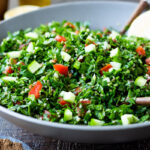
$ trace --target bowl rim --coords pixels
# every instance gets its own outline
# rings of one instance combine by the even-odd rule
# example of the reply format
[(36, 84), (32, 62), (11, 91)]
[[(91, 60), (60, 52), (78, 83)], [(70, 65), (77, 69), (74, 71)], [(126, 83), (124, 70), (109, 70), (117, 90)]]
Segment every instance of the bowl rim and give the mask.
[[(141, 123), (137, 123), (128, 125), (117, 125), (99, 126), (79, 125), (67, 124), (57, 122), (53, 122), (41, 120), (28, 116), (12, 111), (5, 107), (0, 105), (0, 114), (2, 113), (16, 118), (20, 120), (25, 120), (23, 121), (29, 122), (31, 123), (40, 125), (50, 127), (57, 128), (61, 129), (61, 128), (69, 130), (73, 130), (90, 131), (110, 131), (125, 130), (129, 129), (142, 128), (150, 126), (150, 122), (149, 121)], [(112, 1), (108, 0), (109, 1), (97, 1), (93, 0), (95, 1), (84, 1), (68, 2), (56, 4), (54, 4), (51, 6), (47, 6), (34, 11), (19, 15), (14, 17), (7, 20), (1, 21), (0, 24), (1, 25), (6, 23), (16, 18), (22, 17), (30, 14), (35, 13), (39, 11), (43, 11), (47, 9), (57, 8), (61, 7), (65, 7), (70, 5), (91, 4), (98, 4), (96, 3), (105, 4), (111, 4), (112, 2)], [(126, 1), (122, 1), (116, 0), (114, 1), (113, 2), (113, 4), (123, 4), (121, 5), (129, 4), (134, 5), (138, 3), (136, 2)]]
[(115, 125), (101, 126), (97, 126), (81, 125), (76, 125), (56, 122), (52, 122), (43, 120), (39, 120), (39, 119), (24, 115), (10, 110), (0, 105), (0, 114), (2, 113), (16, 118), (23, 121), (23, 120), (27, 122), (44, 126), (56, 128), (60, 128), (61, 130), (61, 128), (69, 130), (77, 130), (88, 131), (86, 130), (91, 131), (110, 131), (125, 130), (129, 129), (142, 128), (150, 126), (150, 122), (137, 123), (128, 125)]
[(105, 0), (107, 1), (103, 0), (99, 1), (98, 0), (88, 1), (82, 1), (76, 0), (78, 1), (70, 2), (62, 2), (54, 4), (48, 6), (42, 7), (39, 9), (32, 11), (21, 14), (5, 20), (1, 20), (0, 23), (0, 25), (5, 23), (11, 20), (14, 20), (16, 18), (22, 17), (27, 15), (30, 14), (34, 13), (48, 9), (58, 8), (61, 7), (65, 7), (71, 5), (78, 5), (82, 4), (87, 5), (92, 4), (96, 3), (95, 4), (99, 3), (102, 4), (107, 4), (105, 3), (109, 4), (113, 3), (114, 4), (120, 4), (125, 5), (129, 4), (133, 5), (138, 4), (138, 2), (132, 1), (124, 1), (116, 0), (110, 1), (112, 0)]

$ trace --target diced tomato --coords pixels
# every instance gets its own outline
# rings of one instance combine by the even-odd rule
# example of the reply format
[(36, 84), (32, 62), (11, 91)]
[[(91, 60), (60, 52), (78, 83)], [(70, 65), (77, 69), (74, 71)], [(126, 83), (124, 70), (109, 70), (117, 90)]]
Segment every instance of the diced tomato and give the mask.
[(74, 27), (76, 26), (69, 22), (66, 22), (64, 25), (64, 27), (71, 27), (72, 29), (76, 28)]
[(145, 60), (145, 61), (147, 65), (150, 65), (150, 57)]
[(76, 36), (77, 35), (80, 33), (77, 29), (75, 32)]
[(9, 67), (6, 67), (6, 69), (3, 73), (7, 75), (13, 73), (15, 71), (13, 71), (11, 66), (7, 66)]
[(40, 92), (42, 88), (42, 83), (39, 81), (37, 81), (37, 82), (31, 89), (29, 93), (29, 95), (33, 95), (31, 94), (35, 95), (35, 97), (36, 99), (40, 97)]
[(68, 74), (68, 66), (65, 66), (61, 64), (57, 64), (53, 65), (55, 70), (59, 72), (61, 74), (67, 76)]
[(21, 105), (21, 102), (18, 101), (14, 104), (17, 105)]
[(21, 65), (25, 65), (25, 63), (24, 62), (20, 62)]
[(81, 101), (80, 102), (80, 103), (85, 104), (91, 104), (91, 101), (89, 100), (83, 100)]
[(136, 50), (137, 53), (142, 56), (146, 56), (144, 55), (146, 54), (144, 48), (141, 46), (139, 46)]
[(115, 39), (112, 40), (114, 41), (112, 42), (117, 43), (117, 40)]
[(89, 45), (90, 44), (98, 45), (93, 41), (89, 40), (88, 43), (85, 44), (85, 47)]
[(82, 91), (80, 87), (77, 87), (75, 90), (75, 94), (76, 96)]
[(147, 74), (149, 74), (150, 76), (150, 66), (147, 67), (148, 70)]
[(58, 34), (55, 38), (56, 41), (61, 42), (63, 41), (64, 43), (66, 41), (65, 37), (59, 35)]
[(103, 71), (106, 72), (110, 70), (108, 69), (112, 68), (112, 65), (111, 64), (107, 64), (107, 65), (100, 69), (100, 74), (103, 75)]
[(63, 99), (62, 97), (59, 97), (59, 101), (60, 99), (59, 104), (63, 106), (67, 104), (70, 104), (64, 100)]

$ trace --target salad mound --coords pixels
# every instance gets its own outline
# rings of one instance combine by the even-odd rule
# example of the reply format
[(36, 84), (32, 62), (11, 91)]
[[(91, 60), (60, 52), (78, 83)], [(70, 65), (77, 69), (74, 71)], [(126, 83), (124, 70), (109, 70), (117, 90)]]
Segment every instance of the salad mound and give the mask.
[(117, 32), (113, 30), (105, 29), (103, 31), (90, 29), (88, 23), (83, 23), (77, 22), (73, 23), (66, 21), (60, 22), (52, 22), (47, 25), (42, 25), (33, 30), (29, 28), (25, 30), (21, 30), (13, 33), (8, 33), (8, 36), (1, 42), (0, 49), (0, 105), (19, 113), (39, 119), (54, 122), (73, 124), (91, 125), (92, 126), (96, 125), (100, 126), (105, 125), (126, 125), (139, 122), (150, 121), (150, 110), (148, 106), (145, 106), (136, 104), (136, 98), (150, 96), (150, 85), (149, 81), (150, 67), (150, 41), (147, 39), (135, 37), (129, 37), (125, 35), (121, 35)]

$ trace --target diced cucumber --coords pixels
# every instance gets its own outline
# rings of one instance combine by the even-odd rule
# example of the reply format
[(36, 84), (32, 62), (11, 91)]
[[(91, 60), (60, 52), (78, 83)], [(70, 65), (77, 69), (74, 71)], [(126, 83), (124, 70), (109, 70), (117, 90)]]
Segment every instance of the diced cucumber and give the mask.
[(75, 94), (71, 92), (65, 92), (63, 96), (63, 99), (68, 102), (73, 103), (74, 103), (75, 99)]
[(51, 37), (50, 36), (50, 32), (46, 32), (44, 36), (47, 38)]
[(64, 121), (67, 121), (72, 120), (72, 112), (68, 109), (67, 108), (64, 112)]
[(104, 50), (109, 49), (111, 48), (110, 43), (109, 45), (107, 41), (103, 42), (102, 41), (102, 46)]
[[(110, 62), (111, 66), (112, 64), (112, 69), (119, 70), (121, 67), (121, 63), (115, 62)], [(111, 69), (110, 68), (110, 70), (111, 70)]]
[(35, 60), (31, 62), (28, 66), (28, 68), (29, 72), (34, 73), (40, 68), (43, 66), (40, 64)]
[(16, 82), (17, 81), (17, 77), (13, 77), (5, 76), (1, 78), (4, 82)]
[(96, 46), (93, 44), (91, 44), (85, 47), (85, 52), (88, 53), (92, 51), (95, 51), (96, 50)]
[(67, 53), (62, 51), (61, 54), (62, 59), (66, 62), (68, 62), (71, 58), (71, 56)]
[(95, 73), (92, 77), (91, 81), (94, 85), (96, 81), (96, 76)]
[(33, 42), (29, 43), (29, 44), (26, 50), (28, 51), (26, 52), (33, 53), (35, 52)]
[(93, 41), (94, 41), (94, 40), (92, 36), (93, 35), (89, 35), (86, 40)]
[(106, 81), (108, 84), (110, 82), (110, 78), (109, 77), (105, 77), (104, 76), (103, 81)]
[(65, 93), (65, 91), (60, 91), (62, 92), (58, 95), (61, 96), (63, 97)]
[(53, 76), (56, 81), (59, 77), (59, 76), (58, 72), (55, 72)]
[(119, 56), (119, 48), (118, 47), (110, 51), (110, 57), (113, 58), (111, 57), (115, 57)]
[(89, 123), (89, 125), (94, 126), (101, 126), (106, 122), (102, 121), (101, 121), (97, 119), (92, 118)]
[(28, 81), (30, 79), (26, 77), (21, 77), (20, 80), (24, 81)]
[(145, 85), (147, 81), (146, 78), (145, 80), (143, 76), (138, 76), (140, 77), (137, 77), (134, 83), (136, 84), (134, 85), (141, 87)]
[(117, 36), (119, 36), (121, 35), (117, 32), (113, 30), (109, 36), (108, 38), (114, 40), (115, 40)]
[(75, 68), (78, 70), (80, 67), (81, 63), (77, 60), (77, 62), (76, 60), (73, 66)]
[(38, 34), (35, 32), (28, 32), (30, 33), (26, 33), (25, 36), (26, 38), (30, 38), (30, 39), (34, 40), (38, 39)]
[(139, 121), (139, 119), (135, 116), (132, 114), (126, 114), (122, 116), (121, 117), (122, 123), (123, 125), (127, 125), (135, 123)]
[(19, 58), (21, 55), (22, 51), (10, 51), (12, 52), (8, 52), (7, 55), (9, 58)]

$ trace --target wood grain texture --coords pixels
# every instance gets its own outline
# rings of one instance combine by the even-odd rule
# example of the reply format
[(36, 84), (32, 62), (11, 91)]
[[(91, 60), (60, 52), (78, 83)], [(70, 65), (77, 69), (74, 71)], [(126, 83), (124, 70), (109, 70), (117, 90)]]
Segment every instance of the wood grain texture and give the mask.
[(74, 143), (66, 142), (59, 140), (49, 138), (33, 134), (10, 123), (1, 118), (0, 119), (0, 135), (9, 136), (13, 137), (22, 141), (29, 145), (33, 150), (150, 150), (150, 139), (134, 142), (130, 143), (118, 144), (106, 144), (108, 145), (100, 144), (86, 144)]

